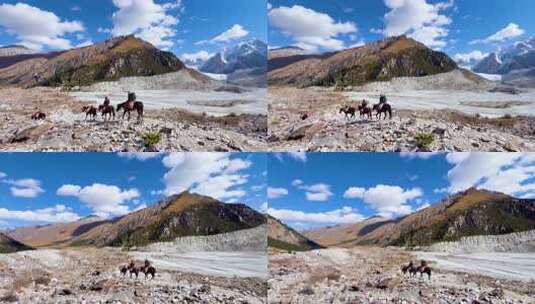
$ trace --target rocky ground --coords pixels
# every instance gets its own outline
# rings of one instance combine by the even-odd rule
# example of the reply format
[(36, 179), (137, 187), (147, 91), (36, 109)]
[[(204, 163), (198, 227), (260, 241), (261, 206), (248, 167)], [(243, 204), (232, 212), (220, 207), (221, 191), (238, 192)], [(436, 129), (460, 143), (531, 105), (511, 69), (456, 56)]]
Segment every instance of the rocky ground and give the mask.
[(311, 88), (303, 89), (284, 87), (269, 87), (269, 117), (268, 126), (269, 132), (268, 141), (272, 150), (291, 151), (299, 150), (304, 151), (477, 151), (535, 151), (535, 118), (520, 116), (515, 117), (487, 118), (454, 111), (440, 110), (394, 110), (393, 120), (368, 120), (363, 118), (347, 119), (339, 111), (341, 107), (347, 104), (353, 104), (343, 92), (337, 92), (330, 89)]
[[(86, 121), (81, 109), (85, 103), (77, 101), (58, 89), (40, 88), (27, 89), (5, 88), (0, 90), (0, 150), (9, 151), (143, 151), (151, 150), (164, 151), (261, 151), (266, 149), (267, 124), (265, 115), (230, 115), (222, 117), (214, 117), (189, 113), (179, 109), (147, 110), (143, 124), (137, 122), (134, 115), (130, 122), (119, 119), (106, 123), (99, 117), (94, 121)], [(160, 134), (160, 142), (148, 149), (142, 136), (155, 133)], [(30, 116), (37, 111), (45, 112), (47, 119), (40, 121), (31, 121)]]
[(502, 280), (484, 276), (439, 269), (432, 262), (433, 272), (431, 280), (426, 278), (403, 276), (399, 267), (411, 260), (418, 261), (410, 253), (401, 249), (391, 248), (358, 247), (350, 249), (334, 248), (305, 252), (292, 253), (270, 252), (270, 278), (268, 282), (268, 303), (275, 303), (422, 303), (533, 303), (535, 282), (529, 282)]
[(105, 248), (100, 249), (86, 248), (82, 249), (45, 249), (0, 255), (0, 303), (266, 303), (266, 286), (265, 279), (212, 276), (170, 270), (158, 267), (155, 279), (145, 279), (142, 273), (139, 279), (120, 276), (119, 266), (125, 264), (131, 259), (126, 253), (117, 249)]

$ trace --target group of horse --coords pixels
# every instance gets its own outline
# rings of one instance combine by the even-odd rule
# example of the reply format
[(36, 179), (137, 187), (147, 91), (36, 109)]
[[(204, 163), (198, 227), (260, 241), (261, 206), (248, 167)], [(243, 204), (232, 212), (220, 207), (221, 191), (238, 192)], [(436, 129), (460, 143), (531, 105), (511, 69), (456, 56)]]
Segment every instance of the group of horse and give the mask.
[(131, 112), (136, 111), (138, 116), (137, 117), (137, 121), (142, 121), (144, 114), (144, 104), (139, 101), (127, 101), (117, 105), (115, 109), (112, 105), (106, 103), (98, 105), (98, 108), (92, 105), (84, 106), (82, 108), (82, 112), (86, 114), (85, 119), (87, 120), (88, 118), (94, 121), (99, 113), (101, 113), (101, 116), (105, 122), (106, 121), (115, 120), (116, 112), (119, 112), (122, 108), (123, 112), (122, 119), (124, 120), (126, 115), (128, 115), (128, 122), (131, 118)]
[(417, 273), (420, 273), (420, 277), (423, 277), (423, 274), (427, 274), (429, 281), (431, 278), (431, 274), (432, 270), (430, 266), (428, 266), (426, 261), (422, 260), (420, 266), (416, 266), (411, 260), (408, 265), (404, 265), (400, 268), (404, 276), (408, 273), (411, 277), (417, 275)]
[(369, 106), (367, 101), (363, 100), (361, 104), (356, 108), (350, 105), (346, 105), (341, 108), (339, 112), (345, 114), (345, 119), (354, 119), (356, 116), (356, 112), (358, 111), (360, 115), (360, 118), (366, 117), (368, 119), (372, 119), (373, 113), (376, 112), (375, 116), (377, 120), (383, 118), (384, 120), (388, 117), (392, 120), (392, 108), (390, 104), (386, 103), (381, 103), (375, 104), (371, 107)]
[(120, 267), (120, 271), (123, 277), (127, 275), (128, 272), (131, 279), (134, 274), (136, 279), (137, 279), (140, 273), (144, 274), (146, 280), (150, 275), (151, 279), (154, 279), (156, 272), (156, 271), (155, 267), (151, 265), (150, 261), (146, 260), (145, 260), (143, 265), (136, 265), (134, 261), (132, 260), (126, 265), (124, 265)]

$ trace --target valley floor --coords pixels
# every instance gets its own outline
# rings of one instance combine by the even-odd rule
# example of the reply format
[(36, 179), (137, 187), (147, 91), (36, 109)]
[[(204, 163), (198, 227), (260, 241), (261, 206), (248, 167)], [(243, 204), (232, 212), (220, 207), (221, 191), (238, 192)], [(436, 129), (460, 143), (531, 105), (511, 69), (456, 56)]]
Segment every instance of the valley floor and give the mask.
[[(400, 151), (531, 151), (535, 151), (535, 116), (508, 116), (520, 113), (513, 109), (532, 107), (531, 103), (526, 105), (527, 100), (512, 102), (479, 100), (472, 96), (463, 96), (463, 100), (469, 98), (470, 102), (465, 100), (462, 106), (456, 105), (461, 101), (439, 102), (444, 98), (456, 98), (460, 93), (448, 95), (443, 93), (439, 96), (431, 95), (427, 96), (419, 95), (417, 100), (400, 93), (396, 94), (392, 103), (394, 110), (393, 120), (368, 120), (364, 118), (347, 119), (339, 112), (341, 107), (349, 104), (357, 107), (357, 101), (365, 97), (370, 103), (377, 103), (379, 93), (362, 93), (338, 92), (331, 89), (315, 88), (300, 89), (288, 87), (269, 87), (269, 137), (270, 147), (275, 151)], [(430, 144), (422, 146), (416, 138), (420, 134), (430, 135), (434, 138)], [(485, 93), (480, 98), (487, 98), (494, 93)], [(495, 98), (503, 98), (504, 93), (496, 93)], [(526, 115), (532, 114), (531, 110), (526, 111)]]
[[(175, 267), (170, 267), (160, 259), (154, 262), (157, 272), (155, 279), (145, 279), (142, 273), (138, 279), (121, 276), (119, 267), (127, 263), (133, 257), (127, 252), (112, 248), (81, 248), (79, 249), (43, 249), (0, 255), (0, 302), (37, 303), (265, 303), (266, 295), (265, 278), (256, 277), (222, 276), (215, 274), (180, 271)], [(212, 259), (215, 266), (227, 264), (216, 255)], [(232, 266), (227, 265), (227, 270), (232, 273)], [(144, 260), (136, 260), (139, 264)]]
[[(58, 89), (40, 88), (25, 89), (11, 88), (0, 89), (0, 150), (11, 151), (146, 151), (142, 136), (149, 133), (161, 133), (161, 139), (154, 149), (160, 151), (259, 151), (266, 150), (265, 140), (267, 132), (266, 115), (249, 114), (231, 115), (217, 117), (191, 113), (177, 108), (157, 109), (147, 109), (143, 124), (138, 124), (134, 113), (130, 122), (120, 119), (120, 114), (115, 121), (104, 122), (100, 116), (95, 121), (87, 120), (81, 110), (82, 106), (90, 103), (79, 101)], [(40, 121), (31, 121), (30, 116), (37, 111), (45, 112), (47, 119)]]
[(356, 247), (351, 249), (339, 248), (331, 248), (306, 252), (284, 253), (270, 250), (270, 278), (268, 282), (268, 303), (275, 303), (474, 303), (532, 303), (534, 296), (535, 281), (530, 282), (499, 279), (484, 275), (448, 270), (430, 260), (430, 264), (433, 269), (432, 278), (403, 276), (400, 270), (401, 265), (405, 265), (411, 260), (418, 262), (417, 257), (410, 252), (398, 248)]

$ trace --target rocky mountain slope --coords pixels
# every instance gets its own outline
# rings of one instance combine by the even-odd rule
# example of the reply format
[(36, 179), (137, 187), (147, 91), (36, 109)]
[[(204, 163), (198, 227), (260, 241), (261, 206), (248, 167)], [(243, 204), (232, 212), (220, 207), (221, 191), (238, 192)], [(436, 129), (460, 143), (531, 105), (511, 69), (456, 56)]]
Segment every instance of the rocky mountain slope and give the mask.
[(33, 86), (37, 85), (50, 86), (86, 86), (97, 82), (117, 80), (123, 77), (134, 76), (150, 76), (179, 71), (187, 67), (172, 53), (159, 50), (150, 44), (133, 36), (125, 36), (111, 39), (104, 42), (86, 47), (73, 49), (59, 54), (51, 58), (38, 57), (20, 62), (0, 70), (0, 83), (24, 86)]
[(354, 244), (374, 244), (384, 246), (390, 245), (401, 246), (426, 246), (438, 242), (458, 240), (463, 237), (479, 235), (498, 235), (535, 229), (535, 200), (514, 198), (501, 193), (472, 188), (451, 196), (441, 202), (392, 222), (384, 224), (358, 239)]
[[(137, 211), (116, 219), (106, 221), (73, 239), (73, 245), (122, 246), (138, 246), (158, 242), (172, 241), (178, 237), (187, 236), (194, 236), (211, 235), (253, 228), (265, 223), (265, 217), (261, 214), (243, 204), (226, 204), (209, 197), (183, 192), (183, 193), (166, 198), (153, 206)], [(85, 229), (82, 225), (79, 229)]]
[(271, 71), (282, 68), (289, 65), (301, 60), (313, 58), (318, 57), (328, 56), (328, 54), (321, 55), (317, 55), (311, 54), (307, 51), (301, 48), (294, 46), (272, 49), (268, 51), (268, 71)]
[(7, 45), (9, 46), (4, 46), (0, 47), (0, 57), (10, 57), (14, 56), (21, 55), (33, 54), (34, 52), (28, 48), (24, 46), (20, 45)]
[(361, 222), (350, 224), (343, 224), (334, 226), (324, 227), (308, 230), (303, 233), (306, 237), (325, 247), (332, 246), (342, 246), (345, 244), (356, 240), (360, 237), (389, 222), (388, 219), (377, 216), (376, 217), (372, 217)]
[[(85, 231), (102, 222), (102, 219), (96, 216), (88, 216), (77, 221), (68, 223), (61, 223), (37, 226), (29, 227), (23, 227), (12, 230), (6, 233), (12, 238), (33, 247), (39, 247), (58, 246), (69, 241)], [(79, 228), (84, 225), (83, 229)]]
[(405, 36), (398, 36), (371, 43), (361, 47), (349, 49), (321, 56), (307, 57), (294, 63), (269, 72), (269, 83), (275, 85), (312, 86), (353, 86), (375, 81), (386, 81), (397, 77), (426, 76), (452, 71), (457, 68), (457, 64), (444, 53), (435, 51), (416, 41)]
[(31, 250), (34, 249), (10, 237), (5, 234), (0, 232), (0, 254), (6, 253), (10, 253), (27, 250)]
[(265, 252), (267, 247), (267, 226), (264, 224), (254, 228), (241, 230), (225, 233), (203, 236), (189, 236), (177, 238), (171, 242), (160, 242), (151, 244), (147, 246), (138, 248), (139, 251), (162, 252), (204, 252), (221, 251), (225, 252), (242, 251), (261, 251)]
[(434, 252), (444, 252), (456, 254), (483, 252), (481, 253), (500, 252), (535, 252), (535, 230), (531, 230), (521, 232), (499, 235), (486, 235), (463, 237), (457, 241), (451, 242), (444, 242), (436, 243), (424, 249), (424, 250)]
[(530, 69), (535, 68), (535, 38), (531, 38), (524, 41), (516, 42), (512, 45), (501, 50), (490, 54), (476, 65), (474, 66), (473, 71), (478, 73), (495, 74), (499, 74), (504, 75), (516, 70)]
[(273, 248), (291, 251), (303, 251), (316, 249), (323, 247), (304, 236), (290, 227), (284, 224), (280, 221), (273, 217), (268, 215), (267, 217), (268, 233), (268, 246)]

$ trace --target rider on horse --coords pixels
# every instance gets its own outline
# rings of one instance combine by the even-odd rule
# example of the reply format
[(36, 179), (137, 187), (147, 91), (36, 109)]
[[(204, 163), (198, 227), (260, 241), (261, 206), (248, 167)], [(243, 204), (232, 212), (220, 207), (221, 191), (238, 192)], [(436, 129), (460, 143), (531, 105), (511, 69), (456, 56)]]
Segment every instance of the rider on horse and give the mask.
[(381, 95), (380, 97), (379, 104), (379, 110), (381, 110), (384, 105), (387, 104), (387, 97), (385, 95)]
[(128, 94), (128, 98), (126, 106), (130, 111), (134, 110), (134, 104), (137, 98), (136, 99), (136, 94), (133, 92), (129, 92)]
[(110, 99), (106, 96), (104, 100), (103, 106), (104, 105), (106, 107), (110, 106)]

